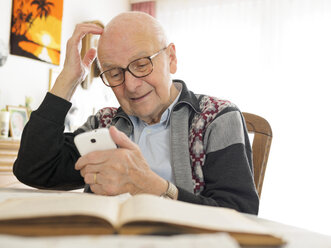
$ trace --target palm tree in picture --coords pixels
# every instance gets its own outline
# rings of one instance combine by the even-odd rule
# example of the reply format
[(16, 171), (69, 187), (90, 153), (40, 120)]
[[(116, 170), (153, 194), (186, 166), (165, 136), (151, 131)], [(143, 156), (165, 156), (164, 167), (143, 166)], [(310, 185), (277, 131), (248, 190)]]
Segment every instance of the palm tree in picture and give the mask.
[(52, 2), (45, 0), (35, 0), (30, 4), (33, 5), (37, 5), (37, 12), (38, 10), (37, 16), (38, 14), (40, 18), (44, 18), (43, 17), (46, 19), (49, 14), (51, 10), (51, 6), (55, 6), (54, 5)]
[(37, 5), (37, 13), (33, 20), (31, 16), (30, 19), (26, 21), (27, 23), (28, 21), (29, 25), (27, 29), (24, 34), (25, 35), (31, 27), (32, 26), (34, 21), (38, 18), (42, 19), (42, 18), (46, 19), (50, 13), (51, 11), (51, 7), (55, 5), (51, 2), (46, 0), (34, 0), (31, 2), (31, 6), (36, 5)]
[(18, 35), (21, 35), (26, 32), (23, 30), (25, 29), (25, 25), (24, 25), (28, 20), (29, 22), (28, 18), (31, 18), (32, 14), (33, 13), (28, 13), (28, 14), (23, 12), (22, 9), (18, 9), (16, 12), (16, 14), (13, 20), (12, 26), (13, 28), (13, 32)]

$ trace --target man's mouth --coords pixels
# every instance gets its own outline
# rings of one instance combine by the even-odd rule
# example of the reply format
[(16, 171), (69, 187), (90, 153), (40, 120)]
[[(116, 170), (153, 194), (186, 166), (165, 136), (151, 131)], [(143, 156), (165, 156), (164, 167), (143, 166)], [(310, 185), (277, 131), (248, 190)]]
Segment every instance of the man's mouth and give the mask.
[(153, 91), (150, 91), (145, 94), (141, 96), (137, 97), (130, 97), (130, 100), (133, 101), (137, 101), (141, 100), (151, 93)]

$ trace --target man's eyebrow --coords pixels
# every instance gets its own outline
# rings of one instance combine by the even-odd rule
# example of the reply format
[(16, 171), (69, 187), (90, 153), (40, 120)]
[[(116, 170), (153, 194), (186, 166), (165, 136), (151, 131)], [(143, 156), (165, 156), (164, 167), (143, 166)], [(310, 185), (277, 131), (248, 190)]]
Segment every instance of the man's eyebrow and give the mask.
[(110, 68), (120, 68), (122, 67), (116, 64), (107, 63), (103, 63), (101, 64), (102, 68), (112, 69)]

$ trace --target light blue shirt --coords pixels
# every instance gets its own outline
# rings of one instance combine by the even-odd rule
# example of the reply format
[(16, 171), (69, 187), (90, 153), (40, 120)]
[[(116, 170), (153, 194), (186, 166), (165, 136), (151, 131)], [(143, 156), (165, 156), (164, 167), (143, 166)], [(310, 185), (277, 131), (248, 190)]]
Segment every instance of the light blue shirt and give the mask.
[(170, 136), (170, 117), (173, 106), (177, 103), (180, 93), (174, 101), (164, 112), (161, 117), (160, 122), (155, 124), (149, 125), (137, 117), (133, 116), (129, 116), (129, 117), (133, 124), (134, 128), (133, 134), (131, 134), (130, 139), (139, 146), (144, 157), (152, 170), (157, 174), (163, 178), (173, 183), (174, 183), (174, 178), (171, 165)]

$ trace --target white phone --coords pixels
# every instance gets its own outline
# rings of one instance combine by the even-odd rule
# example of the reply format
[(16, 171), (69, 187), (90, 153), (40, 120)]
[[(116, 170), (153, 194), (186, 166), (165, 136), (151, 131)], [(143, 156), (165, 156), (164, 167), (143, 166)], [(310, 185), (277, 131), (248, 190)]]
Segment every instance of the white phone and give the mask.
[(94, 151), (99, 151), (104, 150), (113, 149), (117, 148), (109, 133), (109, 129), (107, 128), (99, 128), (101, 129), (97, 129), (79, 134), (74, 138), (74, 142), (81, 156)]

